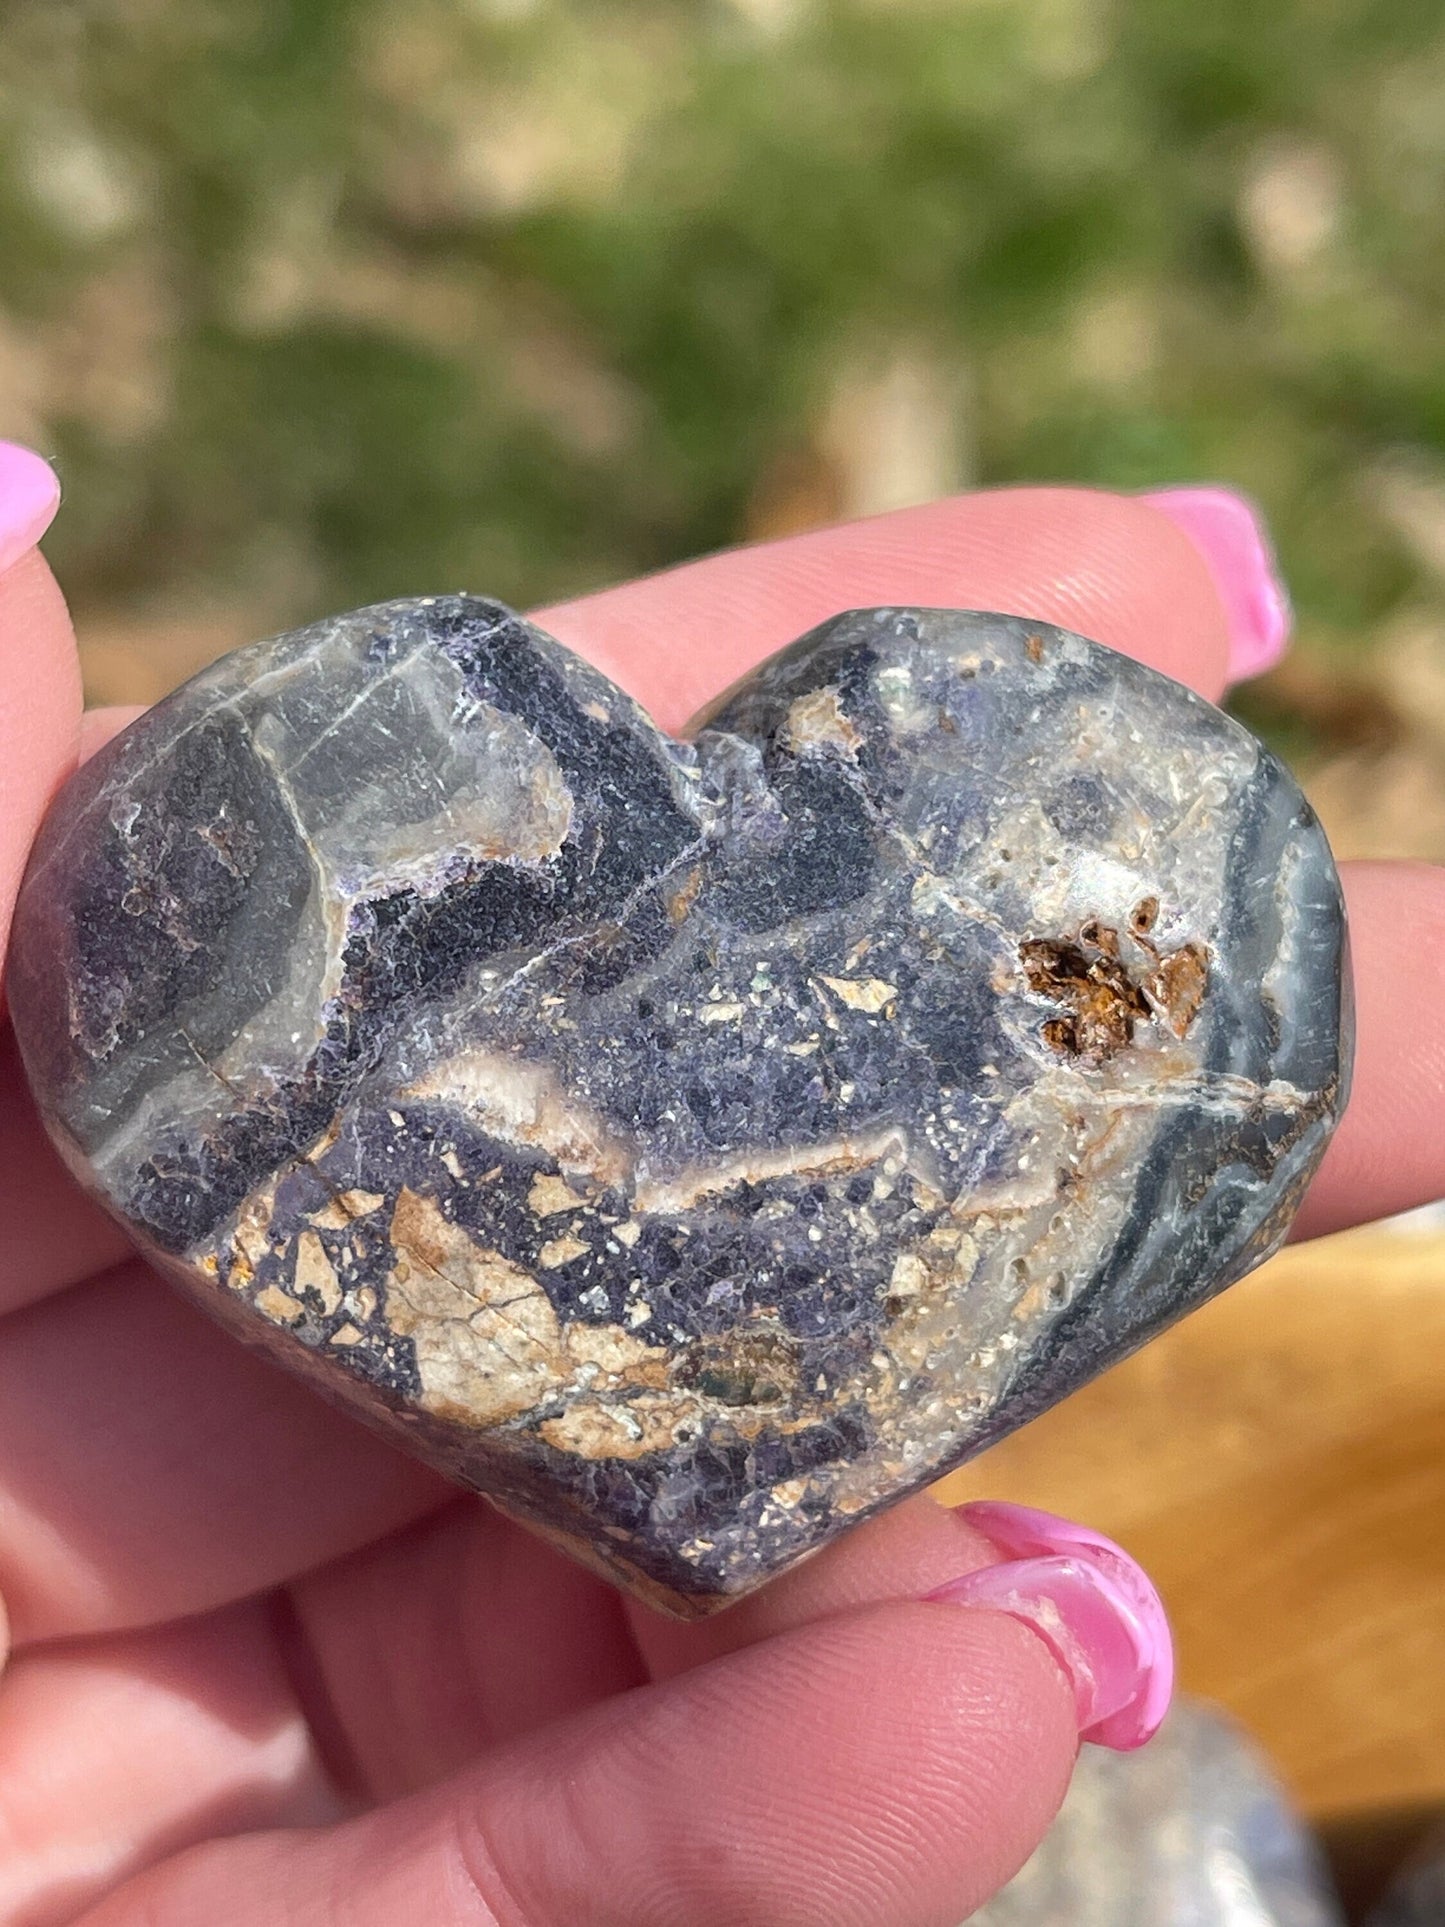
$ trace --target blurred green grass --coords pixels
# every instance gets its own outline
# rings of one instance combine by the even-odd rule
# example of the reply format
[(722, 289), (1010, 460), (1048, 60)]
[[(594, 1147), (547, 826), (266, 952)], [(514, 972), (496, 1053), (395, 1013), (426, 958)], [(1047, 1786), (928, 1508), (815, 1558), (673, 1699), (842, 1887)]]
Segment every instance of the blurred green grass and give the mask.
[(1434, 0), (361, 0), (11, 1), (0, 70), (0, 431), (32, 440), (58, 460), (69, 496), (49, 550), (83, 618), (216, 603), (267, 626), (378, 596), (469, 586), (527, 605), (754, 534), (959, 486), (1061, 477), (1129, 488), (1196, 478), (1225, 479), (1261, 500), (1274, 526), (1310, 649), (1358, 653), (1404, 609), (1445, 627), (1445, 234), (1445, 19)]

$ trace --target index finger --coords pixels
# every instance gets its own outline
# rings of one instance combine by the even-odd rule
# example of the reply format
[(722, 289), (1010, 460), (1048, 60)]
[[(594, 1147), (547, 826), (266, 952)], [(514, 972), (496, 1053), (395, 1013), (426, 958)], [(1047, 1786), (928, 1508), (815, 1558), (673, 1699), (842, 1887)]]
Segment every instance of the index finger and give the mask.
[[(53, 511), (59, 493), (47, 466), (29, 452), (0, 444), (0, 521), (20, 532), (8, 545), (0, 527), (0, 658), (5, 682), (0, 693), (0, 960), (4, 954), (12, 913), (31, 842), (50, 801), (78, 761), (82, 727), (81, 677), (74, 636), (64, 598), (34, 543)], [(39, 1131), (8, 1026), (0, 1041), (0, 1309), (71, 1280), (121, 1255), (125, 1242), (97, 1209), (77, 1197), (73, 1182)], [(3, 566), (22, 541), (19, 557)]]
[[(0, 661), (4, 662), (5, 685), (0, 703), (0, 948), (6, 936), (29, 848), (52, 796), (74, 767), (78, 755), (82, 701), (80, 670), (68, 613), (58, 585), (34, 547), (0, 575)], [(0, 460), (0, 489), (4, 483), (4, 465)]]
[(738, 676), (827, 617), (848, 609), (892, 605), (963, 607), (1026, 616), (1065, 627), (1135, 658), (1217, 700), (1227, 684), (1232, 629), (1220, 569), (1170, 514), (1148, 500), (1077, 488), (1017, 488), (956, 497), (771, 543), (716, 554), (663, 573), (537, 612), (538, 623), (603, 670), (651, 711), (661, 727), (675, 729)]

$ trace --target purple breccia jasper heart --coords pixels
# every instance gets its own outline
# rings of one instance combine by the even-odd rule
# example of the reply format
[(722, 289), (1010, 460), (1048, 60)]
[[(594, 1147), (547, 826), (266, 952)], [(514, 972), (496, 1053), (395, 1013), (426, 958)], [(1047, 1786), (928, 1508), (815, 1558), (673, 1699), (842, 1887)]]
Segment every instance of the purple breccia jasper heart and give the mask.
[(686, 745), (666, 739), (610, 681), (500, 604), (462, 596), (387, 603), (225, 657), (133, 725), (70, 780), (42, 832), (19, 902), (8, 986), (18, 1037), (46, 1123), (70, 1164), (166, 1273), (223, 1321), (427, 1459), (660, 1605), (691, 1614), (725, 1603), (1026, 1420), (1255, 1265), (1279, 1244), (1342, 1109), (1351, 1047), (1344, 914), (1328, 844), (1290, 775), (1245, 729), (1178, 685), (1089, 641), (1019, 617), (905, 608), (843, 614), (763, 665)]

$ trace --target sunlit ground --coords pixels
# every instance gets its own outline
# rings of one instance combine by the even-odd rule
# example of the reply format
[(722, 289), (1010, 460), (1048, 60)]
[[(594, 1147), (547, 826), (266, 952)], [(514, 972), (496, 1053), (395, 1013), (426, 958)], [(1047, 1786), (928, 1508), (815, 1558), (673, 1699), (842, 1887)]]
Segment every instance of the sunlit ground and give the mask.
[(1200, 477), (1230, 479), (1267, 506), (1299, 607), (1302, 649), (1248, 710), (1300, 763), (1344, 847), (1445, 854), (1445, 366), (1437, 351), (1445, 285), (1445, 35), (1438, 9), (1409, 0), (1152, 0), (1141, 6), (1090, 0), (721, 0), (695, 5), (529, 0), (325, 0), (261, 10), (237, 0), (119, 0), (89, 9), (36, 0), (8, 11), (0, 89), (0, 406), (4, 428), (58, 457), (69, 498), (49, 548), (78, 609), (94, 699), (149, 698), (233, 640), (367, 597), (466, 585), (527, 604), (722, 543), (978, 485), (1056, 476), (1128, 487)]

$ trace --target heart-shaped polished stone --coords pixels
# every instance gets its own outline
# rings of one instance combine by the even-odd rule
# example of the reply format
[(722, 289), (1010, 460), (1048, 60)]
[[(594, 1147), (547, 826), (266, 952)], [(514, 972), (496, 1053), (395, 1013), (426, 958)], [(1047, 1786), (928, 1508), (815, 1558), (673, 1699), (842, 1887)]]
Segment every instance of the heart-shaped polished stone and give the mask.
[(10, 1005), (41, 1110), (69, 1162), (168, 1273), (215, 1313), (433, 1462), (661, 1604), (696, 1612), (735, 1596), (1020, 1423), (1250, 1268), (1279, 1243), (1342, 1107), (1350, 1046), (1342, 900), (1326, 841), (1289, 774), (1233, 720), (1159, 674), (1061, 630), (1006, 616), (890, 608), (840, 616), (762, 666), (686, 746), (670, 741), (608, 680), (499, 604), (452, 596), (372, 607), (235, 653), (195, 678), (85, 765), (58, 799), (24, 882), (11, 956)]

